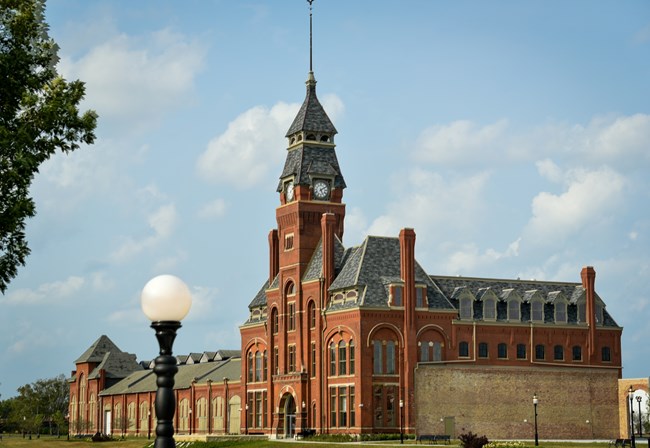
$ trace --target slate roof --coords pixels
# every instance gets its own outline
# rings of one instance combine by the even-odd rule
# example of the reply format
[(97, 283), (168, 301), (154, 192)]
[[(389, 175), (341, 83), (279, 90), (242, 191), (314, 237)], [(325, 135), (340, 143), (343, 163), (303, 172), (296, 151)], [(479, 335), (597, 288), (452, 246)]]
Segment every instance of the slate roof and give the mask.
[(103, 371), (104, 369), (105, 377), (114, 379), (123, 378), (132, 372), (142, 370), (143, 366), (138, 363), (136, 359), (136, 355), (118, 351), (120, 352), (107, 352), (102, 360), (98, 365), (88, 376), (89, 379), (98, 378), (102, 369)]
[(106, 352), (122, 352), (106, 335), (101, 335), (75, 362), (75, 364), (80, 363), (97, 363), (102, 361)]
[[(303, 277), (302, 281), (304, 282), (321, 278), (323, 273), (322, 258), (322, 238), (315, 250)], [(337, 235), (334, 235), (334, 254), (335, 276), (340, 270), (344, 260), (345, 248)]]
[[(347, 187), (341, 172), (334, 147), (327, 147), (307, 144), (303, 144), (288, 151), (283, 170), (280, 178), (284, 179), (293, 175), (295, 185), (310, 185), (312, 177), (319, 175), (334, 178), (333, 187), (343, 189)], [(280, 181), (277, 188), (278, 192), (282, 191), (283, 187), (282, 181)]]
[[(498, 297), (497, 306), (497, 321), (507, 320), (507, 299), (516, 293), (523, 301), (521, 305), (521, 322), (530, 322), (530, 300), (537, 296), (541, 297), (544, 301), (544, 322), (554, 323), (554, 304), (560, 297), (564, 297), (569, 303), (567, 310), (567, 324), (577, 324), (577, 302), (582, 299), (585, 293), (581, 283), (571, 282), (560, 282), (536, 281), (461, 277), (435, 276), (431, 275), (431, 279), (450, 300), (454, 307), (458, 308), (460, 295), (464, 291), (471, 293), (476, 300), (473, 305), (473, 318), (480, 321), (483, 317), (483, 308), (481, 299), (489, 289)], [(603, 326), (619, 327), (607, 311), (601, 298), (595, 292), (595, 299), (603, 305)]]
[(261, 288), (250, 303), (249, 305), (249, 309), (265, 306), (267, 304), (265, 291), (269, 288), (269, 282), (270, 281), (266, 280)]
[[(178, 371), (174, 379), (175, 380), (174, 389), (185, 389), (190, 388), (193, 381), (200, 383), (205, 383), (209, 380), (216, 383), (222, 382), (224, 378), (229, 378), (233, 380), (239, 380), (241, 373), (241, 358), (230, 358), (223, 361), (192, 364), (178, 366)], [(153, 370), (144, 370), (133, 373), (119, 382), (101, 392), (99, 396), (105, 396), (156, 391), (156, 376)]]
[(332, 134), (338, 133), (319, 101), (316, 94), (316, 82), (313, 77), (313, 73), (310, 72), (307, 84), (307, 90), (305, 99), (299, 111), (292, 124), (287, 132), (286, 137), (301, 131), (307, 132), (311, 131), (316, 132), (324, 132)]
[[(346, 253), (344, 266), (330, 287), (330, 291), (356, 289), (360, 296), (360, 300), (357, 304), (350, 302), (334, 305), (329, 309), (357, 306), (366, 307), (388, 307), (389, 285), (393, 283), (401, 283), (400, 260), (400, 244), (398, 238), (368, 236), (362, 245)], [(417, 284), (423, 284), (427, 286), (427, 298), (429, 309), (454, 310), (453, 306), (416, 261), (415, 268), (415, 280)]]

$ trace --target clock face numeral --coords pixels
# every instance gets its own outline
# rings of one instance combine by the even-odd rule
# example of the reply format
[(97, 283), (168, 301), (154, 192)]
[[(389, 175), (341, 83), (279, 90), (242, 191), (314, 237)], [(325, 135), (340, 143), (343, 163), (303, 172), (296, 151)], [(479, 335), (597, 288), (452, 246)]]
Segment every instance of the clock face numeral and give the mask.
[(313, 187), (314, 195), (317, 199), (326, 199), (329, 195), (329, 184), (325, 181), (319, 180), (315, 182)]

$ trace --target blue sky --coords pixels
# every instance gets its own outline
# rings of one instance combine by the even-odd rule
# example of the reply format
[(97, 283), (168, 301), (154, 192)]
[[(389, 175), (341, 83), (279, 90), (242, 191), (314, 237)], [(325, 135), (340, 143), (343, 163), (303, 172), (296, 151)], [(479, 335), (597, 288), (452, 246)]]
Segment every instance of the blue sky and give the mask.
[[(596, 267), (596, 289), (623, 330), (623, 377), (647, 377), (650, 352), (650, 206), (650, 4), (646, 1), (469, 2), (316, 0), (314, 4), (314, 67), (320, 98), (337, 128), (337, 153), (347, 184), (345, 246), (359, 245), (366, 234), (396, 236), (402, 227), (413, 227), (417, 233), (416, 258), (430, 274), (579, 281), (583, 265)], [(39, 215), (27, 225), (32, 254), (0, 302), (0, 392), (4, 398), (14, 395), (19, 385), (73, 370), (75, 360), (99, 335), (106, 334), (122, 349), (149, 360), (157, 354), (156, 340), (139, 306), (139, 291), (152, 276), (171, 272), (187, 281), (195, 302), (175, 342), (175, 354), (239, 347), (238, 325), (247, 318), (247, 306), (268, 274), (267, 232), (275, 227), (276, 188), (287, 146), (284, 136), (304, 97), (308, 66), (308, 9), (306, 1), (144, 1), (135, 2), (55, 0), (46, 7), (52, 35), (61, 46), (60, 73), (87, 82), (86, 106), (100, 114), (96, 145), (47, 161), (32, 185)]]

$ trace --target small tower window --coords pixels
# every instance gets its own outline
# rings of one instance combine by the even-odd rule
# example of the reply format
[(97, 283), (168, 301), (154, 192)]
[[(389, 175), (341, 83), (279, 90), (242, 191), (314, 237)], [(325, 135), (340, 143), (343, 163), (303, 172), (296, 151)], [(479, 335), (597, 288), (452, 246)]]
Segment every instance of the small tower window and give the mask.
[(293, 145), (296, 141), (295, 137), (292, 137), (290, 140), (290, 145)]
[(330, 140), (329, 136), (327, 135), (322, 135), (320, 139), (321, 142), (329, 142)]

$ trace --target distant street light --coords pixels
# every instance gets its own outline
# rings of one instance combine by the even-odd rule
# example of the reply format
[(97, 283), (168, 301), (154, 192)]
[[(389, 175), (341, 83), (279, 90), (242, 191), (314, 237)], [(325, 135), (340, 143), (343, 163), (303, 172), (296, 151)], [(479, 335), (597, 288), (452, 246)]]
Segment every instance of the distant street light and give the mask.
[(643, 431), (642, 424), (642, 419), (641, 404), (642, 398), (640, 395), (635, 397), (638, 404), (638, 409), (639, 431), (639, 437), (642, 437), (642, 429)]
[(160, 350), (159, 355), (154, 362), (157, 388), (155, 400), (155, 411), (157, 419), (156, 434), (154, 448), (175, 448), (173, 420), (176, 404), (173, 390), (174, 382), (174, 377), (178, 370), (176, 358), (172, 354), (172, 348), (176, 335), (177, 330), (181, 327), (180, 321), (186, 316), (190, 309), (192, 300), (190, 291), (185, 283), (177, 277), (170, 275), (161, 275), (150, 280), (143, 289), (141, 295), (141, 304), (143, 312), (152, 321), (151, 326), (155, 331)]
[(536, 393), (535, 392), (533, 397), (534, 413), (534, 428), (535, 432), (534, 434), (535, 442), (535, 446), (539, 446), (538, 427), (538, 422), (537, 418), (538, 416), (537, 412), (538, 400)]
[(631, 385), (628, 390), (629, 405), (630, 413), (629, 417), (630, 421), (630, 430), (631, 448), (636, 448), (635, 440), (634, 427), (633, 429), (634, 421), (634, 413), (633, 404), (634, 394), (634, 390)]
[(404, 403), (403, 399), (400, 399), (399, 403), (400, 411), (400, 443), (403, 444), (404, 442), (404, 433), (403, 429), (404, 425), (404, 418), (403, 411)]

